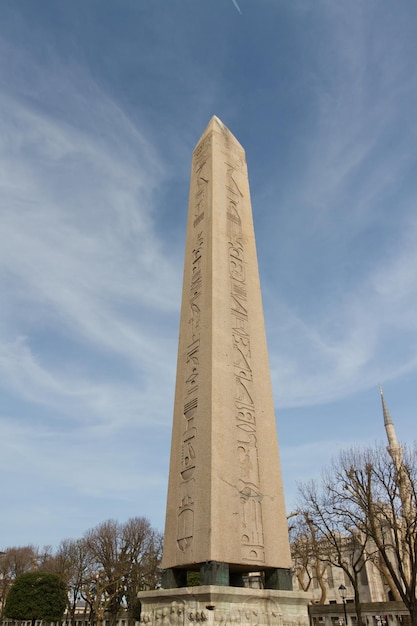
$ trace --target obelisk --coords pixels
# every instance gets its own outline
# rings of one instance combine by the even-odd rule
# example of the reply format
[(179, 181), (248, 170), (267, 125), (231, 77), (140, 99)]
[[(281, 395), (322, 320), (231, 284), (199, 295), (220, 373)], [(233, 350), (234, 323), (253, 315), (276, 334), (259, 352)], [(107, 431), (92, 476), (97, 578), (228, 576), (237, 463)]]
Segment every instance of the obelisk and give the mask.
[(263, 572), (266, 588), (291, 590), (291, 560), (268, 358), (245, 152), (233, 135), (215, 115), (210, 121), (193, 153), (190, 190), (172, 439), (163, 558), (163, 587), (185, 587), (187, 570), (200, 570), (200, 585), (242, 586), (242, 575), (251, 572)]

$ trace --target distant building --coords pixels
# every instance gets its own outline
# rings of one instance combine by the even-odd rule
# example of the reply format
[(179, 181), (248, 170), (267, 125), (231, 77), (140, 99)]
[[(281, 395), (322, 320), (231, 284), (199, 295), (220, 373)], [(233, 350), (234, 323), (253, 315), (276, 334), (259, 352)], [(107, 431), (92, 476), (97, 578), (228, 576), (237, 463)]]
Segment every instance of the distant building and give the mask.
[[(324, 604), (320, 603), (322, 599), (322, 592), (319, 582), (318, 577), (313, 574), (309, 590), (311, 594), (311, 604), (309, 608), (310, 621), (313, 626), (345, 626), (345, 609), (348, 626), (357, 626), (357, 620), (354, 603), (354, 590), (349, 580), (341, 568), (327, 565), (321, 579), (325, 586), (326, 597)], [(366, 626), (405, 626), (411, 623), (409, 613), (402, 602), (394, 601), (393, 594), (382, 573), (371, 560), (366, 560), (359, 574), (359, 592), (363, 621)], [(384, 399), (382, 388), (380, 388), (384, 421), (388, 442), (388, 451), (398, 472), (401, 473), (402, 449), (398, 442), (393, 422)], [(407, 502), (407, 492), (406, 476), (401, 483), (404, 501)], [(294, 589), (301, 588), (296, 576), (294, 576)], [(347, 540), (346, 551), (353, 549)], [(342, 595), (340, 589), (342, 585)]]

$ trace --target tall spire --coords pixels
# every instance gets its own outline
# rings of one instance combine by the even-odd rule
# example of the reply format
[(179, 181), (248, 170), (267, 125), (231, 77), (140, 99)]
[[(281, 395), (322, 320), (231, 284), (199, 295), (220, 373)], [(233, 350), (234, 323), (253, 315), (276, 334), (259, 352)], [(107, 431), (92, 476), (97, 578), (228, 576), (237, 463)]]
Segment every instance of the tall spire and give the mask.
[[(388, 439), (388, 443), (387, 450), (392, 459), (396, 474), (396, 483), (399, 489), (399, 495), (402, 505), (402, 514), (407, 523), (415, 524), (416, 513), (414, 499), (413, 500), (414, 486), (404, 460), (402, 447), (398, 442), (393, 422), (383, 396), (382, 386), (380, 389), (384, 419), (384, 423)], [(403, 564), (404, 568), (407, 565)]]
[(382, 386), (379, 387), (381, 396), (382, 406), (384, 420), (384, 424), (388, 440), (388, 445), (387, 449), (393, 460), (395, 464), (401, 463), (402, 451), (401, 446), (399, 445), (393, 421), (384, 398)]
[(398, 442), (393, 422), (389, 410), (385, 401), (383, 393), (382, 386), (379, 387), (380, 390), (384, 420), (384, 424), (387, 434), (390, 445), (397, 445), (398, 447)]

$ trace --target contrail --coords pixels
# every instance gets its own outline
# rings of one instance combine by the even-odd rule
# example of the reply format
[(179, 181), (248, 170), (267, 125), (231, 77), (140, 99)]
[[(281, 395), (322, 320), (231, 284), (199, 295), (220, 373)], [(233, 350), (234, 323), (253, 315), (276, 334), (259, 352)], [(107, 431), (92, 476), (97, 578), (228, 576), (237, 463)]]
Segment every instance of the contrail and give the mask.
[(232, 1), (236, 8), (239, 13), (242, 14), (242, 13), (238, 4), (236, 0), (232, 0)]

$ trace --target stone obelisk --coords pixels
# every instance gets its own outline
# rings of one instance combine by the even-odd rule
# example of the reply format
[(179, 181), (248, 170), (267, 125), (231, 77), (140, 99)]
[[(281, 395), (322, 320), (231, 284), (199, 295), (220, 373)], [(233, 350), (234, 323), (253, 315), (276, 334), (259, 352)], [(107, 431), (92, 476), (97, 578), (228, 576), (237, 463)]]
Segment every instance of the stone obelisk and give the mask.
[(213, 116), (193, 153), (190, 191), (172, 440), (163, 560), (162, 567), (171, 574), (165, 577), (165, 586), (183, 586), (187, 570), (200, 569), (202, 584), (231, 584), (245, 572), (265, 571), (267, 586), (291, 589), (291, 562), (271, 385), (245, 152), (237, 140), (217, 117)]
[[(153, 626), (183, 626), (206, 622), (210, 626), (233, 624), (249, 626), (308, 626), (308, 594), (292, 591), (290, 552), (264, 324), (245, 152), (236, 139), (217, 117), (213, 117), (193, 152), (190, 192), (171, 454), (163, 556), (162, 589), (139, 592), (142, 624)], [(190, 572), (199, 572), (199, 586), (187, 586)], [(260, 580), (260, 588), (253, 588), (249, 581)]]

